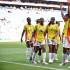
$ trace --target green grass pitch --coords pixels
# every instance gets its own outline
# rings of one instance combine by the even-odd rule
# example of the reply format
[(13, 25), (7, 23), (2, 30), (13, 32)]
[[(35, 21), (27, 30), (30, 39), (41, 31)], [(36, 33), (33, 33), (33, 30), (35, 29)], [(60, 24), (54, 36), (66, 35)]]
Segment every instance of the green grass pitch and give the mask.
[[(62, 58), (62, 46), (60, 46), (58, 52), (58, 56), (59, 60), (54, 62), (53, 64), (43, 65), (42, 63), (38, 64), (32, 64), (30, 61), (26, 60), (26, 52), (25, 54), (26, 49), (25, 51), (26, 47), (25, 43), (20, 44), (20, 42), (0, 42), (0, 70), (70, 70), (68, 67), (70, 66), (70, 63), (67, 63), (67, 64), (63, 66), (59, 66), (60, 62), (61, 64)], [(48, 63), (48, 48), (46, 45), (47, 53), (47, 58), (46, 59)]]

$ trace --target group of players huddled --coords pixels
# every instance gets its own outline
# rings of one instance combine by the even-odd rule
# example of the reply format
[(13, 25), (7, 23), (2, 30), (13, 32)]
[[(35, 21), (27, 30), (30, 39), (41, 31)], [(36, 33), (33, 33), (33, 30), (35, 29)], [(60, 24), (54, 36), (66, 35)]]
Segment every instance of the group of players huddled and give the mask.
[(27, 23), (24, 27), (21, 37), (21, 43), (23, 40), (22, 39), (25, 32), (25, 40), (27, 48), (27, 59), (31, 60), (32, 62), (32, 63), (36, 64), (37, 62), (35, 60), (36, 54), (38, 51), (38, 63), (42, 62), (44, 64), (48, 64), (46, 61), (46, 42), (48, 44), (49, 50), (49, 63), (53, 63), (55, 61), (53, 60), (58, 60), (57, 56), (57, 52), (60, 42), (62, 42), (63, 46), (63, 59), (61, 64), (59, 65), (62, 65), (66, 63), (67, 61), (68, 63), (68, 59), (70, 52), (70, 41), (69, 43), (70, 39), (70, 36), (68, 36), (68, 29), (70, 29), (70, 5), (68, 5), (68, 13), (65, 15), (63, 14), (62, 5), (60, 5), (61, 10), (61, 14), (65, 23), (62, 35), (60, 35), (60, 27), (59, 29), (60, 23), (55, 20), (55, 17), (51, 17), (50, 22), (49, 21), (48, 25), (44, 25), (44, 18), (37, 19), (36, 24), (34, 27), (31, 23), (31, 19), (29, 16), (27, 19)]

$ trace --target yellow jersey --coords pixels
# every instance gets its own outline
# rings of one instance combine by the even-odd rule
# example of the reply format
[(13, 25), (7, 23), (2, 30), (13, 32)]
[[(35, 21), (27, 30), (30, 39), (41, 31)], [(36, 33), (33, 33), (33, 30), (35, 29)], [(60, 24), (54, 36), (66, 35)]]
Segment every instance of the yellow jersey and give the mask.
[(45, 40), (45, 38), (44, 33), (46, 28), (45, 25), (41, 25), (39, 24), (35, 26), (36, 36), (36, 41), (41, 42)]
[(33, 31), (34, 31), (34, 27), (31, 23), (31, 25), (26, 24), (24, 27), (25, 33), (25, 39), (27, 40), (31, 40)]
[(58, 30), (59, 29), (57, 24), (50, 24), (52, 25), (47, 25), (48, 37), (48, 39), (52, 40), (56, 35), (56, 33)]
[[(56, 37), (57, 42), (59, 45), (61, 41), (60, 40), (60, 29), (58, 29), (58, 35)], [(59, 26), (58, 25), (58, 27), (59, 27)]]
[(68, 21), (68, 25), (67, 34), (67, 38), (69, 45), (70, 43), (70, 19)]
[(70, 19), (67, 19), (69, 20), (65, 22), (64, 29), (63, 28), (64, 37), (67, 37), (67, 30), (69, 26), (70, 28)]

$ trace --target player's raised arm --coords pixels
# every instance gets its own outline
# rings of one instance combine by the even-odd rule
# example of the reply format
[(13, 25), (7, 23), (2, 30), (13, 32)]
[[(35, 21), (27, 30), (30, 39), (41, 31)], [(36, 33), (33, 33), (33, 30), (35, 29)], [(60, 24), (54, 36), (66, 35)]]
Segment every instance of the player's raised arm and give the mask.
[(70, 4), (68, 4), (68, 13), (70, 19)]
[(62, 4), (60, 4), (61, 14), (61, 15), (64, 20), (64, 15), (62, 7)]

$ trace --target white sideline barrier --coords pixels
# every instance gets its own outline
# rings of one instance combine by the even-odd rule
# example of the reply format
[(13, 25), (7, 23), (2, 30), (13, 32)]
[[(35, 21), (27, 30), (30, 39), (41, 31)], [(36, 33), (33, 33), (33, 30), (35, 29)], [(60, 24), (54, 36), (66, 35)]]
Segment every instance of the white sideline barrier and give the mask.
[(21, 42), (18, 40), (0, 40), (0, 42)]
[[(7, 20), (2, 21), (1, 19), (0, 21), (0, 41), (3, 41), (1, 42), (6, 41), (19, 41), (21, 37), (21, 32), (22, 34), (23, 27), (26, 23), (26, 19), (27, 17), (31, 17), (32, 21), (32, 24), (35, 25), (36, 21), (35, 23), (36, 19), (43, 17), (45, 20), (45, 25), (47, 25), (49, 20), (50, 20), (50, 18), (54, 16), (56, 19), (56, 20), (61, 21), (63, 21), (62, 16), (61, 18), (61, 14), (60, 11), (54, 10), (46, 10), (48, 11), (44, 10), (32, 9), (22, 9), (22, 10), (19, 8), (15, 8), (17, 9), (12, 8), (0, 7), (0, 19), (6, 18), (5, 19)], [(62, 32), (64, 25), (64, 23), (62, 22), (60, 25), (61, 32)], [(0, 1), (0, 5), (2, 3), (8, 3), (6, 4), (10, 3), (8, 4), (13, 4), (13, 2), (4, 2)], [(18, 3), (14, 2), (14, 4), (22, 4), (20, 3)], [(21, 3), (23, 4), (27, 4), (29, 3)], [(26, 40), (24, 38), (23, 36), (23, 40)], [(10, 13), (7, 12), (10, 11)], [(35, 3), (34, 5), (36, 5)], [(41, 5), (40, 3), (39, 5)]]
[[(52, 8), (53, 7), (60, 8), (60, 5), (56, 5), (52, 4), (54, 5), (48, 4), (50, 5), (46, 4), (42, 4), (36, 3), (38, 4), (34, 3), (27, 3), (17, 2), (13, 1), (15, 2), (4, 1), (0, 1), (0, 4), (7, 4), (12, 5), (10, 4), (17, 5), (21, 5), (26, 6), (24, 5), (29, 6), (37, 6), (41, 7), (39, 6), (46, 7), (51, 7)], [(65, 8), (67, 8), (67, 6), (62, 6)]]

